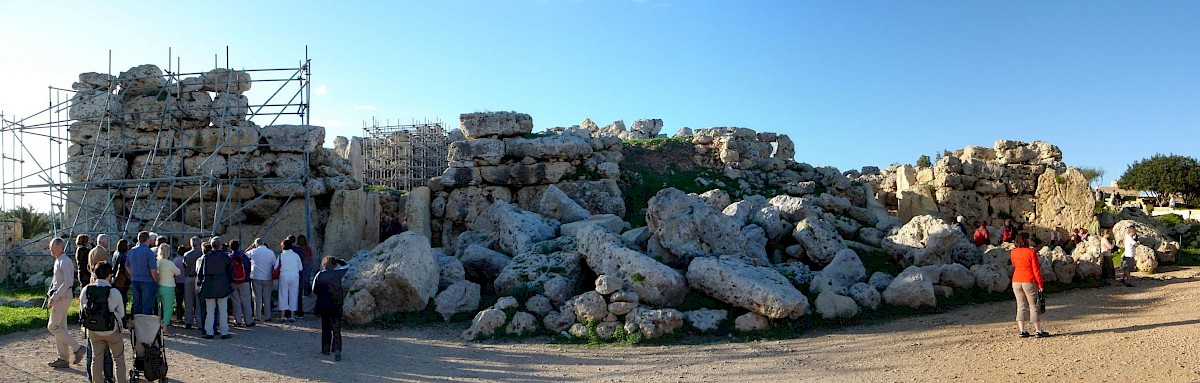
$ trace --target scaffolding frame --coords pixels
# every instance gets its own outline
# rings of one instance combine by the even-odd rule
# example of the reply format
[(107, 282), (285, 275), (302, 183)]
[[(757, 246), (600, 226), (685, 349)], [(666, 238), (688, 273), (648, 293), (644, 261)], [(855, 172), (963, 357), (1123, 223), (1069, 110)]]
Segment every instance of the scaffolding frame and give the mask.
[[(298, 186), (304, 190), (303, 196), (289, 195), (281, 206), (301, 197), (305, 202), (305, 235), (312, 237), (312, 203), (307, 183), (312, 175), (309, 164), (312, 154), (303, 143), (304, 172), (286, 177), (242, 177), (244, 161), (226, 160), (225, 175), (217, 175), (218, 167), (206, 166), (224, 150), (232, 148), (237, 156), (246, 156), (262, 142), (233, 144), (229, 111), (241, 105), (231, 101), (219, 105), (214, 96), (207, 107), (188, 108), (182, 98), (192, 94), (181, 89), (184, 78), (198, 78), (206, 72), (186, 72), (180, 69), (181, 60), (168, 49), (168, 64), (161, 77), (168, 86), (150, 90), (162, 108), (145, 119), (129, 110), (110, 113), (108, 102), (114, 98), (125, 98), (128, 93), (148, 90), (120, 88), (112, 69), (112, 54), (110, 50), (108, 75), (112, 77), (107, 91), (89, 95), (82, 91), (50, 86), (47, 108), (22, 118), (10, 118), (0, 111), (0, 210), (25, 205), (26, 194), (42, 194), (50, 197), (51, 232), (42, 237), (105, 233), (127, 238), (143, 227), (170, 237), (217, 235), (222, 226), (226, 235), (240, 236), (242, 222), (235, 219), (249, 206), (281, 187)], [(235, 70), (251, 74), (250, 85), (274, 85), (272, 94), (260, 103), (247, 102), (245, 120), (266, 127), (282, 121), (310, 126), (312, 69), (306, 46), (303, 60), (293, 67)], [(42, 241), (31, 241), (25, 247), (13, 246), (5, 250), (11, 269), (17, 268), (19, 257), (46, 255)], [(77, 120), (70, 117), (69, 107), (96, 101), (96, 97), (105, 97), (100, 118)], [(206, 128), (225, 132), (215, 145), (192, 146), (176, 144)], [(102, 161), (111, 161), (110, 157), (121, 158), (128, 162), (127, 177), (105, 177)], [(188, 204), (199, 204), (199, 231), (173, 229), (188, 226), (181, 217)], [(195, 168), (208, 170), (207, 174), (186, 174), (185, 152), (208, 156)], [(176, 159), (180, 170), (176, 175), (153, 177), (147, 172)], [(185, 127), (183, 115), (190, 113), (209, 113), (208, 124)], [(250, 199), (234, 198), (240, 188), (257, 186), (269, 189)], [(136, 147), (128, 137), (136, 137), (138, 133), (155, 135), (153, 144)], [(93, 134), (90, 147), (74, 142), (70, 134)], [(84, 159), (82, 174), (68, 175), (71, 160)], [(228, 95), (236, 84), (232, 72), (226, 72), (223, 93)], [(218, 56), (214, 54), (213, 69), (232, 71), (226, 46), (224, 68), (218, 64)], [(157, 206), (144, 207), (140, 215), (133, 212), (139, 201), (161, 200)], [(122, 210), (114, 206), (115, 199), (122, 197), (129, 202)], [(262, 225), (268, 233), (280, 217), (276, 216)], [(103, 219), (117, 219), (117, 229), (103, 223)], [(133, 174), (139, 158), (144, 158), (140, 174)], [(96, 207), (101, 211), (94, 217), (84, 209)], [(50, 144), (39, 148), (32, 138)], [(69, 252), (74, 241), (67, 241)], [(203, 198), (211, 192), (214, 198)]]
[(369, 125), (365, 120), (363, 124), (364, 138), (362, 148), (362, 153), (364, 160), (364, 184), (383, 186), (405, 191), (426, 185), (429, 179), (442, 175), (447, 168), (447, 152), (449, 143), (447, 132), (441, 120), (413, 121), (409, 124), (393, 123), (389, 120), (381, 124), (379, 120), (373, 119)]

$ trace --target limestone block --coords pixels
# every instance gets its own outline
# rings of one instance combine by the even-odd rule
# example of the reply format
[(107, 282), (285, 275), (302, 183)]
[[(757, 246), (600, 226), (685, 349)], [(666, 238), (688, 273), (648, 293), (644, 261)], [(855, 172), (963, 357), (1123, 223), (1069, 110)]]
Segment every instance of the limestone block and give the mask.
[(750, 312), (735, 318), (735, 329), (740, 332), (749, 332), (765, 330), (769, 328), (769, 323), (767, 318), (752, 312)]
[(179, 203), (169, 199), (141, 198), (127, 201), (130, 216), (136, 219), (146, 221), (163, 221), (172, 220), (178, 213)]
[(588, 226), (580, 230), (577, 235), (579, 253), (585, 258), (588, 265), (598, 274), (603, 274), (620, 279), (624, 285), (629, 286), (645, 302), (655, 306), (668, 307), (681, 303), (688, 290), (684, 277), (681, 273), (641, 253), (624, 247), (620, 237), (595, 226)]
[(122, 100), (118, 95), (106, 92), (78, 92), (71, 98), (71, 106), (68, 113), (69, 118), (74, 120), (98, 122), (108, 119), (119, 121), (123, 120), (122, 115), (124, 112), (124, 104)]
[(687, 275), (688, 285), (716, 299), (751, 311), (769, 318), (797, 318), (803, 315), (808, 308), (808, 299), (777, 271), (771, 268), (754, 266), (733, 258), (698, 257), (693, 260), (688, 267)]
[(241, 121), (236, 124), (221, 125), (203, 129), (197, 132), (197, 141), (194, 146), (200, 146), (197, 150), (203, 153), (209, 153), (217, 151), (223, 154), (247, 153), (257, 149), (259, 142), (259, 128), (252, 121)]
[(373, 249), (355, 257), (351, 262), (351, 267), (345, 278), (345, 283), (349, 292), (345, 307), (345, 316), (348, 322), (360, 324), (368, 323), (379, 315), (401, 312), (410, 312), (424, 310), (437, 291), (439, 271), (427, 239), (414, 233), (403, 233), (391, 237)]
[(892, 283), (883, 292), (883, 298), (889, 305), (917, 308), (936, 305), (936, 299), (933, 285), (919, 267), (910, 266), (893, 279)]
[(219, 92), (213, 99), (209, 117), (214, 124), (221, 125), (235, 125), (245, 120), (249, 112), (249, 103), (248, 99), (245, 95), (229, 93), (223, 93)]
[(436, 311), (443, 316), (444, 321), (450, 321), (455, 314), (470, 312), (479, 309), (480, 299), (480, 287), (478, 284), (464, 280), (450, 285), (443, 291), (437, 294), (434, 300), (436, 307)]
[(179, 176), (182, 169), (182, 158), (177, 156), (168, 155), (164, 153), (156, 153), (156, 155), (146, 154), (142, 154), (135, 157), (131, 163), (129, 170), (129, 178), (144, 179), (162, 178)]
[(574, 135), (552, 135), (528, 139), (520, 137), (504, 138), (504, 156), (514, 158), (532, 158), (539, 161), (569, 161), (586, 159), (593, 154), (593, 147), (588, 139)]
[(184, 159), (184, 174), (191, 176), (200, 175), (218, 177), (225, 177), (228, 173), (228, 168), (225, 156), (217, 154), (218, 155), (201, 155)]
[(155, 65), (149, 64), (144, 64), (130, 69), (119, 74), (117, 81), (121, 88), (119, 92), (123, 94), (127, 97), (154, 94), (158, 93), (166, 84), (166, 79), (162, 70)]
[(235, 94), (241, 94), (251, 89), (252, 84), (249, 72), (228, 69), (224, 68), (216, 68), (201, 75), (200, 79), (202, 83), (202, 90), (210, 92), (217, 92)]
[(408, 194), (405, 209), (405, 217), (407, 218), (409, 230), (415, 232), (428, 238), (432, 238), (430, 207), (431, 199), (431, 190), (427, 187), (422, 186), (413, 189)]
[(477, 165), (498, 165), (505, 154), (506, 149), (504, 141), (492, 138), (482, 138), (472, 140), (451, 142), (447, 152), (447, 160), (451, 162), (472, 162)]
[(532, 118), (527, 114), (511, 112), (479, 112), (460, 115), (461, 128), (466, 138), (471, 139), (486, 137), (505, 137), (518, 136), (532, 132), (533, 125)]
[(100, 156), (92, 156), (88, 154), (68, 157), (66, 165), (66, 170), (72, 182), (99, 181), (117, 180), (126, 178), (128, 172), (129, 164), (124, 158)]
[(278, 152), (291, 152), (295, 153), (314, 152), (323, 145), (325, 136), (325, 129), (319, 126), (305, 125), (275, 125), (261, 128), (259, 136), (267, 142), (271, 151)]

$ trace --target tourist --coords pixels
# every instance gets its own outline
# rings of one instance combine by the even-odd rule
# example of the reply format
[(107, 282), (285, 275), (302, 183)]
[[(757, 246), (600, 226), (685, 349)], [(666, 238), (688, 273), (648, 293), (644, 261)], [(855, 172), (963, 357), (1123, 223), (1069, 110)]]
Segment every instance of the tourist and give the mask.
[(220, 335), (221, 339), (230, 339), (228, 316), (228, 298), (232, 292), (231, 280), (232, 274), (230, 258), (222, 248), (221, 237), (213, 237), (210, 241), (211, 251), (206, 252), (199, 261), (200, 267), (198, 271), (199, 296), (204, 299), (204, 339), (212, 339), (215, 334), (215, 326), (219, 324)]
[(98, 234), (96, 237), (97, 246), (91, 249), (87, 257), (87, 265), (88, 270), (93, 269), (99, 262), (109, 262), (110, 258), (109, 249), (110, 242), (106, 234)]
[(158, 284), (157, 265), (156, 256), (150, 248), (154, 241), (149, 232), (143, 231), (138, 233), (137, 238), (138, 244), (129, 251), (129, 255), (125, 261), (132, 283), (132, 313), (154, 315), (157, 302)]
[(281, 244), (282, 251), (276, 266), (279, 270), (279, 309), (284, 322), (295, 322), (294, 312), (297, 308), (297, 296), (299, 292), (299, 275), (302, 269), (300, 256), (294, 251), (292, 242), (285, 239)]
[(1061, 246), (1063, 243), (1063, 238), (1061, 232), (1063, 231), (1062, 226), (1056, 225), (1050, 235), (1049, 241), (1048, 245), (1052, 247), (1055, 246)]
[(159, 286), (158, 297), (161, 304), (160, 314), (164, 332), (169, 325), (174, 308), (176, 287), (176, 277), (182, 273), (181, 271), (170, 258), (171, 255), (170, 246), (164, 243), (157, 246), (156, 251), (158, 258), (157, 264), (158, 282)]
[(312, 290), (316, 297), (315, 314), (321, 317), (321, 353), (327, 355), (332, 352), (336, 362), (341, 360), (342, 341), (341, 336), (341, 325), (343, 314), (342, 308), (345, 293), (342, 287), (342, 280), (347, 271), (345, 262), (332, 256), (326, 256), (323, 260), (321, 266), (322, 271), (318, 272), (314, 279)]
[(276, 262), (276, 255), (266, 244), (262, 238), (256, 238), (247, 253), (251, 266), (251, 281), (253, 297), (252, 321), (270, 321), (272, 316), (271, 301), (273, 275), (273, 269)]
[(78, 280), (78, 286), (81, 288), (91, 283), (91, 277), (88, 265), (90, 264), (89, 261), (90, 247), (89, 249), (90, 237), (86, 234), (79, 234), (75, 240), (76, 247), (75, 258), (75, 264)]
[(1036, 306), (1036, 297), (1042, 292), (1043, 284), (1040, 265), (1037, 253), (1029, 245), (1029, 238), (1027, 233), (1019, 233), (1015, 243), (1016, 248), (1011, 251), (1010, 256), (1013, 267), (1012, 286), (1016, 300), (1016, 319), (1020, 338), (1030, 337), (1026, 327), (1026, 321), (1031, 322), (1036, 336), (1040, 338), (1050, 336), (1048, 332), (1042, 331)]
[(186, 264), (184, 255), (191, 249), (184, 245), (179, 245), (176, 249), (172, 262), (180, 272), (175, 278), (175, 295), (174, 320), (181, 323), (184, 321), (184, 316), (185, 286), (187, 282), (186, 273)]
[[(85, 337), (88, 341), (89, 351), (100, 350), (108, 357), (102, 363), (96, 363), (89, 358), (87, 369), (87, 375), (91, 381), (96, 381), (96, 377), (103, 376), (105, 381), (111, 382), (114, 378), (118, 382), (123, 383), (127, 382), (126, 364), (124, 356), (123, 341), (121, 334), (121, 325), (125, 312), (125, 305), (119, 292), (111, 286), (112, 268), (107, 262), (100, 262), (94, 269), (95, 282), (85, 287), (81, 293), (79, 306), (82, 313), (89, 303), (96, 299), (104, 299), (109, 311), (113, 313), (115, 320), (112, 329), (107, 331), (99, 330), (84, 329)], [(113, 372), (114, 363), (116, 368)]]
[(1005, 219), (1003, 224), (1001, 227), (1001, 241), (1004, 243), (1011, 243), (1014, 241), (1016, 233), (1016, 228), (1013, 224), (1011, 219)]
[(251, 271), (251, 263), (245, 252), (240, 250), (240, 241), (234, 240), (229, 243), (230, 252), (232, 285), (231, 304), (235, 327), (250, 327), (254, 326), (252, 311), (252, 297), (250, 277)]
[(297, 297), (296, 318), (303, 318), (304, 314), (304, 297), (312, 293), (311, 288), (312, 277), (316, 268), (314, 262), (317, 258), (311, 247), (309, 247), (307, 239), (305, 235), (300, 235), (296, 237), (294, 249), (303, 250), (297, 254), (300, 254), (303, 267), (300, 274), (300, 292)]
[(1135, 257), (1136, 248), (1138, 244), (1137, 230), (1133, 227), (1129, 227), (1124, 237), (1123, 243), (1124, 251), (1121, 264), (1122, 276), (1122, 281), (1125, 286), (1132, 287), (1130, 274), (1136, 266)]
[(117, 241), (115, 254), (111, 257), (114, 277), (113, 278), (112, 285), (119, 290), (124, 301), (128, 301), (129, 291), (131, 284), (130, 277), (126, 266), (129, 249), (129, 244), (128, 240), (122, 238)]
[[(58, 353), (58, 359), (47, 364), (52, 368), (67, 368), (71, 364), (80, 364), (87, 350), (69, 334), (67, 317), (73, 297), (72, 290), (74, 280), (77, 276), (74, 269), (74, 264), (69, 257), (62, 257), (65, 250), (65, 241), (61, 238), (56, 237), (51, 239), (49, 246), (50, 254), (54, 259), (52, 280), (49, 285), (50, 290), (47, 295), (47, 300), (50, 312), (47, 329), (54, 338), (54, 342)], [(66, 361), (73, 356), (73, 362)]]
[(1109, 238), (1111, 237), (1109, 229), (1104, 229), (1101, 234), (1100, 238), (1101, 246), (1101, 259), (1102, 273), (1101, 278), (1106, 286), (1113, 279), (1115, 279), (1115, 270), (1112, 258), (1112, 251), (1115, 246)]
[(957, 216), (956, 221), (956, 226), (961, 233), (967, 238), (971, 238), (971, 233), (965, 224), (965, 218), (962, 216)]
[(380, 233), (379, 242), (383, 242), (392, 235), (394, 230), (395, 224), (391, 215), (384, 215), (383, 220), (380, 225)]
[(202, 323), (197, 319), (203, 315), (198, 309), (200, 301), (196, 293), (196, 287), (197, 271), (199, 268), (199, 260), (204, 253), (201, 246), (202, 241), (200, 237), (193, 236), (190, 240), (191, 249), (185, 254), (183, 262), (184, 266), (183, 271), (185, 281), (183, 286), (184, 292), (184, 324), (186, 329), (191, 329), (194, 323), (198, 327), (202, 327)]
[(977, 227), (974, 233), (973, 238), (974, 243), (977, 247), (986, 245), (990, 243), (990, 234), (986, 225), (986, 221), (981, 221), (976, 224)]

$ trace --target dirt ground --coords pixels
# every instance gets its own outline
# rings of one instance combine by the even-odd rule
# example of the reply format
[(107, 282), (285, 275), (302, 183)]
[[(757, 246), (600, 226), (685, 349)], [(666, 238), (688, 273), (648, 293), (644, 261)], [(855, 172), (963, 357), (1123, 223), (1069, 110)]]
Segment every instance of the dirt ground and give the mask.
[[(1012, 301), (971, 305), (936, 314), (909, 317), (878, 324), (809, 331), (795, 339), (734, 342), (722, 337), (704, 338), (700, 344), (595, 347), (553, 343), (548, 337), (521, 342), (466, 343), (456, 338), (466, 323), (425, 325), (393, 330), (355, 330), (345, 334), (345, 361), (335, 363), (319, 353), (319, 320), (309, 317), (294, 324), (273, 323), (251, 329), (236, 329), (231, 340), (202, 340), (195, 331), (176, 330), (168, 341), (171, 381), (190, 382), (268, 381), (275, 382), (324, 381), (351, 382), (471, 382), (496, 381), (555, 382), (593, 381), (602, 382), (734, 382), (780, 382), (803, 381), (840, 382), (1014, 381), (1079, 382), (1200, 382), (1200, 269), (1190, 268), (1139, 279), (1134, 287), (1114, 286), (1073, 290), (1049, 296), (1045, 327), (1057, 336), (1043, 339), (1015, 337)], [(84, 380), (81, 368), (53, 370), (44, 365), (55, 357), (49, 335), (42, 330), (0, 336), (0, 382), (79, 382)]]

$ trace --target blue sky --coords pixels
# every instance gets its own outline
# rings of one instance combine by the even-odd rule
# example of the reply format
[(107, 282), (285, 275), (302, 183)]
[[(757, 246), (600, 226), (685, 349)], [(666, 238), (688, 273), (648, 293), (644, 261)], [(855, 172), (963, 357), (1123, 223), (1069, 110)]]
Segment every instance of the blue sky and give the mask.
[[(78, 72), (107, 70), (110, 49), (115, 73), (141, 63), (166, 64), (170, 47), (188, 72), (211, 69), (214, 55), (230, 47), (230, 63), (237, 69), (294, 66), (308, 48), (314, 71), (313, 121), (329, 128), (329, 136), (360, 135), (363, 120), (439, 118), (456, 127), (459, 113), (510, 109), (533, 115), (536, 129), (577, 124), (587, 117), (602, 125), (618, 119), (662, 118), (668, 135), (681, 127), (739, 126), (789, 134), (797, 144), (797, 160), (844, 169), (913, 161), (919, 156), (970, 145), (990, 146), (996, 139), (1045, 140), (1062, 147), (1068, 165), (1102, 167), (1113, 180), (1131, 162), (1160, 152), (1200, 156), (1200, 2), (1156, 2), (890, 1), (509, 1), (349, 2), (205, 2), (198, 8), (177, 3), (5, 2), (0, 5), (0, 53), (0, 108), (9, 116), (31, 114), (45, 107), (46, 85), (68, 87)], [(250, 98), (261, 102), (269, 90), (257, 85)]]

